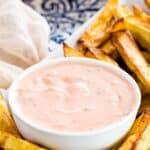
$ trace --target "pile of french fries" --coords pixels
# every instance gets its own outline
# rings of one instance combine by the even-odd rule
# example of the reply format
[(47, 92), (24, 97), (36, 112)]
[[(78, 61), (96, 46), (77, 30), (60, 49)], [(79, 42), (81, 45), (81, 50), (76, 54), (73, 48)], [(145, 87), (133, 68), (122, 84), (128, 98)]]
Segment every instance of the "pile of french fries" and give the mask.
[[(142, 103), (137, 119), (129, 132), (118, 149), (121, 150), (150, 150), (150, 64), (149, 66), (150, 60), (150, 14), (142, 10), (137, 4), (133, 4), (132, 10), (125, 5), (119, 5), (117, 0), (108, 0), (106, 4), (102, 10), (97, 17), (88, 28), (87, 30), (83, 32), (77, 43), (76, 48), (71, 47), (70, 45), (65, 42), (63, 43), (64, 55), (67, 57), (86, 57), (90, 58), (95, 59), (109, 63), (121, 68), (130, 74), (137, 82), (141, 90), (143, 96)], [(145, 3), (149, 9), (150, 7), (150, 0), (145, 0)]]

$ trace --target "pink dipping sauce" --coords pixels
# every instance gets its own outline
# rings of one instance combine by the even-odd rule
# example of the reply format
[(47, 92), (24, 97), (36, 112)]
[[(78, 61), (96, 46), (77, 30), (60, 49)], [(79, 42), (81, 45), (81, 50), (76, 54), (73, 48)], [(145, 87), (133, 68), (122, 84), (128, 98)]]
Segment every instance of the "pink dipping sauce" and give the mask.
[(107, 126), (120, 120), (131, 112), (135, 104), (135, 94), (133, 88), (128, 81), (119, 75), (115, 72), (107, 68), (98, 66), (93, 64), (86, 63), (72, 62), (65, 62), (61, 63), (48, 65), (33, 72), (29, 74), (20, 81), (15, 93), (16, 97), (17, 104), (19, 107), (22, 114), (29, 120), (45, 128), (52, 129), (60, 131), (66, 131), (77, 132), (88, 131), (103, 128)]

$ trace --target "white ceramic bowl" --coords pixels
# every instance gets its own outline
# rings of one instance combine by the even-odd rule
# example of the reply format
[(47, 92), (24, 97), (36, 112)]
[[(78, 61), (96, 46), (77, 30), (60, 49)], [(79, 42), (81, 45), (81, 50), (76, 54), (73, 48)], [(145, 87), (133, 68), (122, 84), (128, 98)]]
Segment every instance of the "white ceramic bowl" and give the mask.
[[(51, 148), (62, 150), (98, 150), (110, 147), (112, 145), (122, 138), (128, 131), (132, 125), (134, 121), (137, 114), (138, 109), (140, 105), (141, 100), (141, 96), (140, 91), (136, 83), (127, 73), (120, 69), (110, 64), (99, 61), (93, 59), (81, 58), (75, 58), (71, 57), (69, 58), (62, 58), (51, 60), (47, 59), (39, 64), (33, 66), (25, 71), (12, 85), (8, 93), (8, 102), (17, 126), (22, 135), (27, 139), (45, 146), (49, 148), (53, 147)], [(17, 86), (19, 81), (25, 76), (30, 73), (34, 70), (42, 67), (48, 64), (60, 63), (66, 61), (83, 62), (95, 64), (109, 68), (113, 70), (121, 76), (122, 76), (130, 83), (133, 88), (135, 93), (136, 93), (135, 101), (136, 101), (133, 111), (128, 115), (121, 120), (117, 122), (116, 123), (106, 127), (98, 130), (97, 129), (92, 131), (84, 132), (72, 133), (74, 132), (64, 132), (56, 131), (40, 127), (36, 124), (25, 119), (21, 114), (16, 104), (14, 95), (16, 86)], [(107, 107), (106, 110), (107, 112)]]

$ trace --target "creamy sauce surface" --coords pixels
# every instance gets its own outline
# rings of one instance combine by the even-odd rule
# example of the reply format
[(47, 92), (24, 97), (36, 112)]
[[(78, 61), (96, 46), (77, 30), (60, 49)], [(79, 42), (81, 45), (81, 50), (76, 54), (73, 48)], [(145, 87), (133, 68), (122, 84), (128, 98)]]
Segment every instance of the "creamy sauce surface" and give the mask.
[(131, 112), (135, 104), (135, 95), (134, 91), (132, 87), (127, 80), (121, 77), (115, 72), (114, 72), (109, 69), (91, 64), (86, 63), (70, 62), (62, 62), (64, 63), (55, 64), (46, 66), (31, 73), (25, 77), (20, 81), (19, 85), (16, 90), (16, 100), (17, 104), (20, 109), (21, 113), (29, 120), (43, 127), (60, 131), (68, 131), (77, 132), (88, 131), (105, 127), (120, 120)]

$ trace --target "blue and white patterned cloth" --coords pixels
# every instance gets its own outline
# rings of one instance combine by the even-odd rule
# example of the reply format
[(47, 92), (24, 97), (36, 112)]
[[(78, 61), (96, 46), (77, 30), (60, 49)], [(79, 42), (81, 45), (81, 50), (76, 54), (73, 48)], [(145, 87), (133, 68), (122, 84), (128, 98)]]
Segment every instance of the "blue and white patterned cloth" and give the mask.
[(43, 16), (46, 18), (49, 24), (51, 33), (50, 38), (50, 42), (57, 43), (59, 44), (71, 35), (74, 30), (80, 25), (82, 24), (89, 18), (97, 11), (102, 7), (105, 1), (106, 0), (23, 0), (24, 2), (28, 4), (41, 14)]

